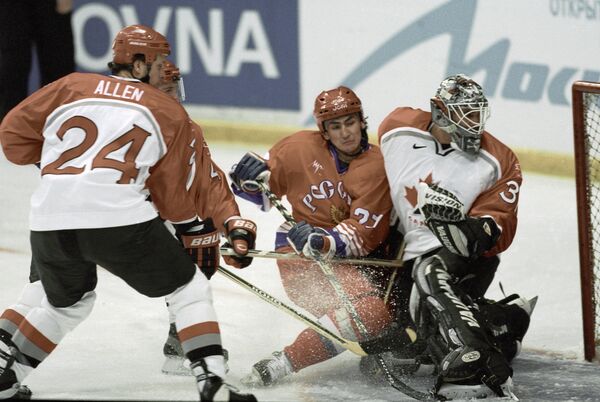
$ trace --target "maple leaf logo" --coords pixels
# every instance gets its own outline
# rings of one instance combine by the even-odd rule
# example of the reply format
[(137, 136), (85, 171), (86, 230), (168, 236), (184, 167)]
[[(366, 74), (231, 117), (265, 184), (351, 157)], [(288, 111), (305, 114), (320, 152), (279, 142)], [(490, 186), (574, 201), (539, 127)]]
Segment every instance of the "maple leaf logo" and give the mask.
[[(417, 205), (417, 203), (418, 193), (415, 187), (415, 186), (410, 187), (410, 188), (405, 186), (405, 197), (414, 209)], [(433, 180), (432, 173), (431, 173), (424, 179), (419, 179), (419, 182), (423, 182), (429, 184), (429, 185), (433, 184)]]

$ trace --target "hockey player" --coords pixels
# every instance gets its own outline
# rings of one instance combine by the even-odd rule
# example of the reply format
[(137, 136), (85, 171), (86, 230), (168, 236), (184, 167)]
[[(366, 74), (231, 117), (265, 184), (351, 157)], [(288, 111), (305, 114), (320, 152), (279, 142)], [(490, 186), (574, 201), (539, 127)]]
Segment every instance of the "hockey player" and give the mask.
[[(226, 243), (225, 246), (232, 246), (240, 256), (223, 256), (226, 263), (237, 268), (245, 268), (252, 262), (252, 258), (245, 255), (247, 251), (255, 247), (256, 227), (254, 222), (240, 217), (240, 212), (234, 196), (227, 183), (227, 179), (224, 173), (212, 159), (209, 148), (204, 138), (201, 127), (192, 121), (196, 143), (202, 145), (201, 150), (196, 154), (198, 171), (193, 184), (193, 188), (198, 216), (203, 217), (212, 217), (216, 224), (232, 243)], [(170, 328), (163, 350), (166, 359), (162, 369), (163, 373), (184, 375), (190, 373), (177, 333), (174, 316), (170, 314)], [(185, 91), (180, 71), (171, 61), (164, 60), (160, 76), (160, 82), (158, 88), (180, 102), (185, 101)], [(228, 359), (227, 349), (222, 349), (226, 360)]]
[[(278, 197), (286, 196), (292, 207), (292, 214), (297, 224), (282, 223), (276, 234), (275, 249), (284, 252), (296, 251), (312, 258), (349, 257), (365, 256), (377, 248), (387, 236), (390, 212), (392, 207), (380, 149), (368, 143), (367, 126), (360, 100), (351, 89), (343, 86), (320, 93), (316, 98), (313, 112), (319, 131), (300, 131), (277, 142), (269, 151), (265, 159), (251, 152), (244, 155), (230, 174), (236, 194), (259, 205), (266, 211), (271, 207), (268, 199), (258, 192), (254, 181), (263, 180)], [(284, 288), (290, 300), (314, 314), (324, 326), (349, 339), (360, 339), (356, 325), (343, 306), (317, 263), (294, 260), (278, 260), (277, 263)], [(305, 329), (290, 345), (255, 364), (244, 382), (254, 385), (270, 385), (287, 375), (336, 356), (344, 349), (321, 337), (313, 329)], [(341, 264), (333, 267), (336, 276), (353, 304), (370, 335), (379, 334), (391, 321), (390, 312), (375, 288), (359, 267)]]
[[(41, 183), (32, 197), (30, 218), (32, 257), (46, 294), (39, 307), (32, 308), (22, 320), (9, 343), (0, 341), (0, 399), (12, 398), (22, 380), (49, 355), (64, 336), (88, 316), (95, 301), (96, 264), (121, 278), (137, 291), (150, 297), (165, 297), (176, 319), (179, 337), (196, 379), (201, 400), (255, 400), (254, 396), (240, 393), (224, 383), (225, 369), (218, 324), (214, 310), (208, 277), (217, 267), (219, 254), (218, 233), (211, 218), (198, 221), (193, 191), (189, 187), (194, 178), (194, 132), (187, 113), (178, 103), (154, 87), (158, 84), (163, 61), (170, 52), (169, 44), (162, 34), (142, 25), (133, 25), (120, 30), (113, 43), (112, 76), (74, 73), (39, 90), (17, 106), (5, 117), (0, 128), (0, 139), (7, 159), (17, 164), (41, 164)], [(185, 251), (162, 223), (156, 209), (162, 218), (173, 223)], [(156, 208), (146, 199), (149, 194)]]
[[(198, 143), (204, 145), (197, 165), (202, 167), (196, 177), (196, 188), (199, 189), (196, 200), (199, 216), (214, 216), (218, 227), (227, 235), (230, 231), (226, 229), (225, 222), (236, 222), (237, 226), (247, 226), (249, 230), (238, 232), (234, 242), (237, 251), (241, 254), (254, 247), (256, 229), (256, 225), (248, 220), (241, 220), (238, 207), (222, 170), (212, 161), (208, 147), (205, 142), (200, 127), (192, 122)], [(0, 316), (0, 340), (9, 342), (22, 320), (32, 308), (40, 305), (45, 294), (34, 264), (30, 268), (30, 282), (24, 288), (17, 302), (6, 309)], [(170, 323), (168, 335), (163, 350), (166, 359), (161, 370), (167, 374), (177, 374), (186, 375), (191, 373), (188, 364), (184, 364), (185, 356), (178, 338), (174, 315), (170, 314)], [(157, 88), (181, 102), (185, 97), (183, 82), (178, 69), (169, 60), (164, 60)], [(239, 268), (247, 267), (253, 259), (246, 256), (224, 256), (225, 262), (229, 265)], [(25, 394), (30, 393), (23, 385), (20, 391)], [(227, 360), (227, 351), (223, 349), (225, 360)], [(207, 182), (202, 185), (201, 181)]]
[(412, 269), (413, 289), (410, 302), (411, 314), (419, 330), (419, 338), (426, 339), (429, 353), (439, 369), (436, 389), (439, 395), (448, 398), (466, 398), (511, 392), (512, 372), (509, 362), (516, 354), (529, 323), (529, 316), (535, 302), (514, 296), (500, 303), (487, 302), (483, 297), (493, 278), (499, 262), (498, 255), (509, 247), (516, 232), (518, 199), (522, 180), (520, 166), (516, 156), (508, 147), (483, 129), (490, 113), (488, 103), (480, 85), (465, 75), (457, 74), (443, 80), (431, 102), (431, 112), (405, 107), (397, 108), (384, 119), (379, 128), (379, 137), (394, 206), (400, 218), (400, 229), (405, 239), (404, 269)]

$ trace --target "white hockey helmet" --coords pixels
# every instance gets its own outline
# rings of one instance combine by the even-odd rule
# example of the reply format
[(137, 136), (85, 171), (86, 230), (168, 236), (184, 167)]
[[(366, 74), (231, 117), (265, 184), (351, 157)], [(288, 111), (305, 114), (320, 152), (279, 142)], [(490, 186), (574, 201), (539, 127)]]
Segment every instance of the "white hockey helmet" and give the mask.
[(488, 102), (480, 85), (464, 74), (457, 74), (448, 77), (442, 81), (434, 96), (431, 100), (432, 121), (450, 135), (453, 147), (472, 154), (477, 154), (480, 148), (481, 136), (484, 130), (486, 122), (490, 115)]

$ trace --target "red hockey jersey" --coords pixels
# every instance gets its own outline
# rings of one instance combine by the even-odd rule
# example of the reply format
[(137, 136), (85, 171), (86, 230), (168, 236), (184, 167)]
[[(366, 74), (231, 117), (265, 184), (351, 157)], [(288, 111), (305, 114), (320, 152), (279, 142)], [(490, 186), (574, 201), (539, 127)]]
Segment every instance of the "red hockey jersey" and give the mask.
[(236, 202), (235, 197), (228, 184), (225, 174), (216, 164), (212, 159), (208, 145), (205, 141), (201, 127), (195, 123), (192, 123), (196, 140), (195, 144), (196, 152), (196, 159), (195, 168), (199, 170), (194, 174), (194, 179), (191, 191), (195, 196), (196, 209), (199, 216), (203, 219), (208, 218), (212, 218), (216, 226), (221, 232), (225, 231), (224, 223), (230, 218), (240, 216), (239, 208)]
[(268, 164), (271, 174), (269, 183), (272, 190), (279, 197), (286, 196), (293, 209), (293, 216), (296, 221), (304, 220), (312, 225), (335, 231), (337, 239), (341, 239), (343, 244), (337, 244), (338, 255), (351, 256), (363, 256), (375, 249), (386, 238), (389, 228), (389, 218), (392, 206), (381, 153), (378, 147), (372, 145), (360, 155), (351, 161), (347, 169), (339, 173), (335, 158), (326, 141), (318, 131), (301, 131), (281, 140), (270, 149), (268, 155)]

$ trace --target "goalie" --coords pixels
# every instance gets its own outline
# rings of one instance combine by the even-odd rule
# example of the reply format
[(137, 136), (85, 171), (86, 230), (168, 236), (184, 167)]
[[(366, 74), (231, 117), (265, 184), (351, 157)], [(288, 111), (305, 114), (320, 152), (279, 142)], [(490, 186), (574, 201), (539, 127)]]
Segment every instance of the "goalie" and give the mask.
[(427, 354), (437, 367), (436, 393), (448, 399), (481, 397), (511, 393), (512, 373), (509, 361), (517, 354), (535, 302), (515, 295), (499, 303), (484, 299), (484, 295), (492, 281), (499, 262), (499, 254), (509, 247), (516, 232), (518, 199), (522, 179), (520, 166), (516, 156), (508, 147), (484, 130), (489, 113), (488, 103), (480, 85), (465, 75), (459, 74), (444, 79), (431, 101), (431, 113), (407, 107), (397, 108), (385, 118), (379, 129), (379, 137), (394, 206), (400, 218), (400, 228), (405, 240), (404, 269), (412, 270), (413, 283), (410, 298), (410, 312), (418, 330), (419, 339), (425, 340)]

